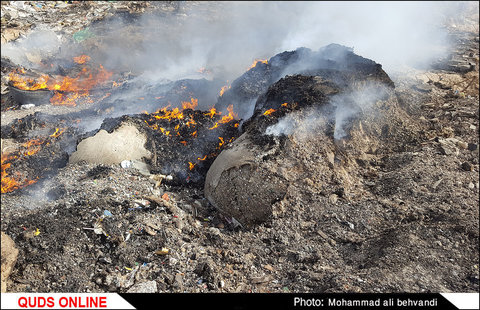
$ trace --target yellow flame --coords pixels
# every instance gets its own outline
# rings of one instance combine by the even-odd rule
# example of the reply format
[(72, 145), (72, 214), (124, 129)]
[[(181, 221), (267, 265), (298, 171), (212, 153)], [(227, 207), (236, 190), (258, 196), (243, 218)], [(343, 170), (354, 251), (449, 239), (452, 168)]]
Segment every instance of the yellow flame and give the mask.
[(263, 59), (256, 59), (250, 67), (249, 69), (251, 69), (257, 66), (258, 63), (261, 63), (268, 64), (268, 60), (267, 59), (261, 60)]
[(266, 116), (271, 114), (272, 113), (276, 111), (275, 109), (270, 109), (266, 111), (265, 110), (264, 115), (266, 115)]

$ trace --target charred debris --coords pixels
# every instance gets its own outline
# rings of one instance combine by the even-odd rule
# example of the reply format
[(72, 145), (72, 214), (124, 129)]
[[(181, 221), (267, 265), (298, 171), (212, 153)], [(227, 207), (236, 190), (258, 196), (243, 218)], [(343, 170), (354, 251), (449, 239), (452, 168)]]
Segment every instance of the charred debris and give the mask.
[[(174, 184), (186, 184), (203, 187), (206, 172), (218, 154), (243, 133), (248, 131), (258, 144), (268, 144), (277, 138), (265, 134), (265, 129), (274, 124), (281, 118), (291, 112), (313, 106), (326, 106), (325, 113), (333, 114), (336, 107), (327, 105), (331, 96), (360, 88), (370, 81), (391, 88), (393, 83), (377, 63), (357, 55), (349, 48), (334, 43), (315, 52), (305, 48), (279, 54), (263, 62), (259, 62), (232, 83), (230, 88), (218, 95), (222, 82), (203, 79), (195, 80), (190, 79), (150, 86), (146, 89), (132, 78), (122, 76), (122, 82), (113, 82), (115, 86), (107, 87), (105, 81), (111, 81), (112, 73), (96, 72), (97, 79), (80, 79), (81, 83), (77, 86), (62, 81), (49, 84), (48, 75), (26, 76), (15, 70), (11, 82), (13, 99), (20, 104), (49, 104), (48, 100), (54, 97), (68, 96), (89, 88), (89, 100), (98, 102), (81, 111), (69, 113), (58, 117), (37, 113), (15, 121), (10, 125), (2, 127), (2, 139), (15, 139), (22, 142), (22, 149), (2, 160), (2, 186), (8, 187), (7, 183), (9, 172), (13, 169), (26, 177), (10, 189), (17, 189), (35, 183), (67, 164), (68, 156), (75, 150), (76, 144), (103, 129), (110, 133), (124, 123), (134, 124), (147, 138), (146, 148), (154, 155), (145, 160), (152, 174), (173, 175)], [(90, 71), (98, 67), (90, 64), (88, 71), (82, 65), (87, 59), (78, 59), (67, 76)], [(81, 127), (82, 123), (92, 119), (103, 120), (99, 129), (87, 131)], [(132, 101), (127, 98), (134, 88), (145, 89), (145, 95)], [(135, 111), (135, 101), (142, 101), (142, 111)], [(40, 80), (49, 87), (31, 87)], [(20, 80), (26, 80), (30, 87), (21, 87)], [(151, 101), (144, 98), (156, 98)], [(121, 116), (108, 117), (112, 114)]]

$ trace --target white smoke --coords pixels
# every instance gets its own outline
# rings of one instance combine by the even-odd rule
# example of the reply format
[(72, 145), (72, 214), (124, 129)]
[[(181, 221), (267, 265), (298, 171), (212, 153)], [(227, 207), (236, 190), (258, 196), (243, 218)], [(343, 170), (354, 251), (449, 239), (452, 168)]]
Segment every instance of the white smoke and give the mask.
[[(341, 139), (347, 136), (348, 132), (347, 128), (349, 121), (361, 114), (377, 113), (375, 106), (378, 101), (388, 98), (388, 91), (386, 87), (374, 84), (368, 84), (360, 89), (338, 94), (331, 97), (326, 106), (314, 107), (301, 111), (296, 111), (288, 114), (282, 118), (275, 124), (267, 127), (265, 134), (277, 136), (297, 134), (312, 134), (327, 121), (333, 122), (334, 126), (334, 131), (333, 135), (335, 140)], [(333, 113), (325, 112), (331, 110), (335, 111)]]
[(51, 30), (37, 29), (30, 33), (27, 37), (17, 39), (16, 41), (12, 41), (6, 44), (2, 45), (1, 52), (1, 56), (9, 58), (13, 62), (24, 67), (38, 67), (41, 60), (47, 56), (51, 56), (57, 53), (62, 44), (61, 37)]
[[(478, 2), (355, 2), (221, 2), (191, 3), (187, 1), (184, 6), (185, 14), (166, 16), (146, 14), (134, 21), (110, 20), (95, 39), (102, 52), (98, 60), (107, 68), (121, 68), (147, 73), (150, 78), (164, 78), (174, 80), (190, 75), (200, 68), (205, 67), (224, 74), (227, 79), (232, 80), (244, 72), (256, 58), (268, 58), (278, 53), (303, 46), (314, 50), (332, 43), (353, 47), (356, 53), (382, 64), (387, 73), (405, 66), (425, 65), (446, 53), (447, 44), (445, 23), (467, 9), (478, 9)], [(19, 64), (25, 64), (24, 54), (29, 49), (59, 48), (54, 35), (39, 35), (33, 31), (25, 40), (2, 45), (2, 56), (7, 56)], [(62, 46), (63, 50), (81, 51), (82, 44), (75, 44), (68, 47)]]
[(335, 123), (334, 137), (336, 140), (344, 138), (347, 134), (345, 126), (346, 127), (348, 120), (362, 113), (376, 113), (374, 108), (376, 103), (387, 96), (387, 90), (384, 86), (372, 85), (367, 85), (361, 89), (342, 94), (334, 95), (331, 99), (329, 103), (335, 107), (334, 119)]
[(268, 127), (267, 128), (265, 133), (268, 135), (280, 136), (281, 135), (290, 135), (294, 132), (298, 125), (298, 121), (296, 115), (295, 117), (295, 113), (291, 113), (280, 119), (277, 123)]

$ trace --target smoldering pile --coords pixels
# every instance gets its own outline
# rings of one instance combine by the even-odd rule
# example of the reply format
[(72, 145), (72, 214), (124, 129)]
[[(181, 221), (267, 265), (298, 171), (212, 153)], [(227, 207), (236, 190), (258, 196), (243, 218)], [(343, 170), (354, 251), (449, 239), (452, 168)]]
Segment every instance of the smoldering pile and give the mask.
[[(215, 184), (224, 176), (223, 171), (241, 167), (244, 162), (252, 163), (265, 156), (256, 154), (253, 159), (247, 159), (259, 148), (270, 158), (289, 155), (279, 149), (301, 124), (326, 123), (324, 135), (334, 146), (341, 138), (351, 138), (351, 129), (355, 127), (355, 120), (364, 117), (366, 106), (370, 107), (379, 100), (386, 100), (391, 97), (393, 83), (378, 63), (355, 54), (352, 49), (333, 43), (316, 51), (305, 48), (279, 54), (267, 60), (257, 62), (241, 76), (231, 83), (230, 87), (214, 100), (215, 95), (222, 82), (218, 80), (191, 80), (187, 79), (155, 85), (141, 85), (141, 80), (134, 78), (113, 90), (111, 95), (89, 108), (54, 119), (38, 113), (29, 118), (34, 123), (43, 118), (48, 118), (49, 128), (58, 127), (62, 122), (76, 138), (69, 137), (68, 155), (58, 153), (62, 161), (52, 167), (64, 167), (66, 155), (71, 163), (84, 160), (99, 164), (119, 163), (124, 160), (140, 160), (145, 163), (149, 174), (172, 175), (174, 184), (203, 187), (206, 175), (205, 194), (215, 207), (222, 209), (218, 197), (214, 198), (207, 170), (216, 171)], [(105, 154), (119, 153), (118, 147), (94, 140), (103, 135), (110, 141), (117, 130), (126, 126), (136, 127), (134, 135), (143, 137), (139, 143), (143, 150), (130, 159), (127, 151), (126, 156), (109, 161), (111, 156)], [(252, 141), (250, 155), (241, 154), (220, 170), (210, 167), (220, 153), (229, 154), (245, 141)], [(247, 200), (269, 205), (282, 197), (287, 187), (283, 186), (280, 195), (273, 189), (256, 189)], [(22, 119), (2, 131), (2, 139), (10, 139), (26, 135), (27, 130)], [(132, 90), (137, 87), (144, 91), (144, 97), (135, 100), (146, 104), (138, 105), (131, 101)], [(367, 104), (358, 101), (358, 93), (376, 93), (366, 98)], [(269, 176), (264, 184), (272, 187), (275, 182)], [(84, 131), (93, 127), (87, 123), (100, 124), (98, 129)], [(228, 189), (219, 187), (217, 193), (228, 193)], [(299, 112), (307, 115), (292, 122)], [(250, 178), (255, 184), (263, 177)], [(87, 145), (91, 142), (97, 146), (93, 149)], [(385, 122), (376, 121), (377, 127)], [(20, 159), (28, 162), (31, 157)], [(267, 197), (265, 201), (261, 199), (262, 194)], [(242, 135), (239, 142), (233, 142)], [(243, 218), (238, 213), (234, 217)], [(9, 158), (13, 161), (19, 158)]]

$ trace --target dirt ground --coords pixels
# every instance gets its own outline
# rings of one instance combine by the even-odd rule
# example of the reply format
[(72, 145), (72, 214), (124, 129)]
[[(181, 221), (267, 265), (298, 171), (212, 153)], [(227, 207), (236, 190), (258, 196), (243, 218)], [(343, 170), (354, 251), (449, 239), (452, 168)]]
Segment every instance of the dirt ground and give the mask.
[[(451, 36), (463, 42), (451, 53), (464, 56), (475, 66), (464, 72), (464, 66), (442, 60), (435, 69), (417, 69), (389, 75), (395, 84), (395, 95), (402, 117), (398, 126), (405, 128), (381, 151), (364, 151), (345, 155), (337, 149), (332, 160), (324, 152), (323, 140), (312, 133), (301, 137), (293, 135), (287, 139), (287, 149), (292, 155), (284, 160), (285, 174), (290, 176), (286, 197), (274, 205), (273, 218), (250, 229), (241, 228), (213, 207), (204, 196), (202, 188), (162, 184), (132, 168), (123, 168), (119, 165), (94, 165), (83, 162), (68, 165), (37, 187), (33, 185), (20, 191), (1, 195), (1, 231), (12, 238), (19, 253), (12, 272), (6, 283), (8, 292), (380, 292), (479, 292), (479, 95), (478, 30), (457, 26), (451, 29)], [(2, 107), (2, 125), (33, 112)], [(69, 109), (55, 106), (51, 114), (61, 114)], [(8, 151), (10, 141), (2, 141), (2, 155)], [(338, 161), (344, 163), (339, 170), (329, 169), (328, 163), (336, 167)], [(51, 106), (38, 106), (34, 111), (47, 111)]]

